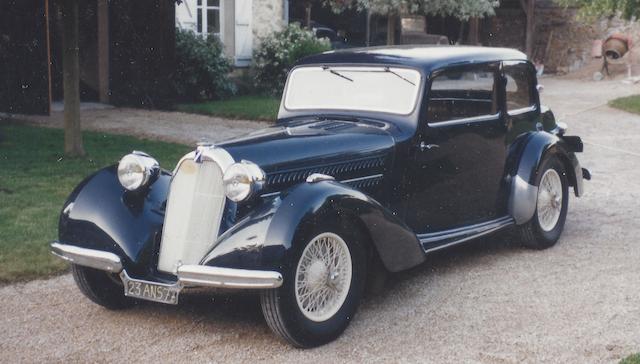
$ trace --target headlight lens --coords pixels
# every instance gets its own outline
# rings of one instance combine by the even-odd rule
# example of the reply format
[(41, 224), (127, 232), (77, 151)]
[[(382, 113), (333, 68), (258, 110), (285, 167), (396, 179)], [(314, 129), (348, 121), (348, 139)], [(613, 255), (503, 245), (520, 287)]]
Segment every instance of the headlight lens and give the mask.
[(226, 197), (235, 202), (239, 202), (247, 199), (262, 189), (264, 185), (265, 175), (258, 165), (248, 161), (242, 161), (239, 163), (235, 163), (228, 167), (224, 175), (223, 179)]
[(124, 188), (130, 191), (133, 191), (147, 185), (151, 180), (153, 178), (157, 176), (159, 171), (159, 166), (158, 162), (147, 154), (142, 152), (135, 151), (130, 154), (124, 156), (119, 163), (117, 172), (119, 181)]

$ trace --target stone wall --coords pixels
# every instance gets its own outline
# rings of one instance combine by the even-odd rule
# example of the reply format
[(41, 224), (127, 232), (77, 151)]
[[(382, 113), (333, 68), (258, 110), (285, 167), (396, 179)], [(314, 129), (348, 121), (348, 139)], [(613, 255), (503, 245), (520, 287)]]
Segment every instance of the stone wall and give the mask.
[[(533, 60), (539, 60), (544, 63), (546, 72), (573, 72), (593, 60), (591, 52), (594, 39), (603, 39), (614, 33), (621, 33), (633, 35), (635, 45), (640, 45), (640, 23), (623, 21), (618, 18), (599, 20), (581, 20), (576, 15), (577, 9), (560, 7), (547, 0), (538, 0), (535, 17), (535, 39)], [(490, 46), (497, 46), (515, 48), (524, 50), (525, 42), (526, 16), (521, 7), (513, 1), (506, 0), (500, 8), (496, 9), (496, 16), (483, 20), (482, 33), (482, 44)]]
[(285, 8), (283, 0), (253, 0), (253, 17), (252, 21), (253, 41), (254, 48), (260, 44), (262, 38), (274, 32), (282, 29), (285, 25)]

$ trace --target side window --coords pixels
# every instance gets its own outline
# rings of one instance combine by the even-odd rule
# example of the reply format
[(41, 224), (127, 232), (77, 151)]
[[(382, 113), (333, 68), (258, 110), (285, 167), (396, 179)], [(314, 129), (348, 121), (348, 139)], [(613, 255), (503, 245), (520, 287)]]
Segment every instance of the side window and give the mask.
[(534, 105), (535, 101), (532, 92), (532, 78), (530, 68), (524, 63), (517, 63), (519, 64), (505, 65), (504, 70), (506, 81), (506, 94), (507, 112), (530, 107)]
[(489, 116), (497, 113), (497, 108), (495, 80), (495, 73), (489, 69), (484, 67), (473, 69), (466, 68), (446, 70), (432, 79), (427, 110), (427, 118), (429, 123), (435, 123), (481, 116)]

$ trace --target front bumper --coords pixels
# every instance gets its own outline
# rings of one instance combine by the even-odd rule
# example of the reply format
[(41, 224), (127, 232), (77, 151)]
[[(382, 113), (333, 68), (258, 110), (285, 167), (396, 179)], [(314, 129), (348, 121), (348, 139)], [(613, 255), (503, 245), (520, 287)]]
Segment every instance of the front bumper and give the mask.
[[(205, 287), (247, 289), (267, 289), (280, 287), (284, 281), (280, 272), (215, 267), (199, 265), (183, 265), (178, 268), (177, 275), (178, 280), (175, 285), (182, 287)], [(98, 250), (83, 248), (57, 242), (51, 242), (51, 249), (53, 254), (72, 263), (112, 273), (125, 273), (121, 259), (115, 254)]]

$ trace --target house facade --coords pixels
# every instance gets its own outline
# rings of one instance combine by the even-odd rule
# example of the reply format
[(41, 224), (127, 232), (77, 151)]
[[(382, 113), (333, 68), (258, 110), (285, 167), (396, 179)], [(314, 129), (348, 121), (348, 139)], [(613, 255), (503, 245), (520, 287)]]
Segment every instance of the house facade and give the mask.
[(261, 38), (284, 27), (288, 23), (289, 5), (289, 0), (184, 0), (176, 6), (176, 25), (182, 29), (186, 29), (205, 36), (217, 36), (223, 44), (228, 57), (234, 60), (235, 65), (239, 67), (248, 66), (251, 61), (254, 49), (259, 43)]

